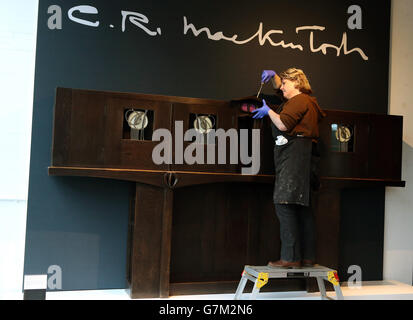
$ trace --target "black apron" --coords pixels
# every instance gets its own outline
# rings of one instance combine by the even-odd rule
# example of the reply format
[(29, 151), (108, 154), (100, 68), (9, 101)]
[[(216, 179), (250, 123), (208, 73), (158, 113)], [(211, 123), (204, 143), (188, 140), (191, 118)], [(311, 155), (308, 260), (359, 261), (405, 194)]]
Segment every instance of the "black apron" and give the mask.
[(311, 186), (310, 182), (312, 162), (312, 139), (304, 137), (295, 137), (289, 136), (280, 132), (288, 141), (285, 145), (274, 145), (275, 181), (273, 199), (276, 204), (297, 204), (305, 206), (309, 206), (310, 202), (310, 196)]
[[(311, 138), (300, 136), (291, 136), (281, 131), (271, 122), (273, 138), (276, 140), (278, 136), (282, 136), (289, 141), (283, 145), (277, 145), (274, 141), (274, 153), (275, 179), (273, 199), (275, 204), (297, 204), (309, 207), (310, 203), (311, 192), (318, 190), (320, 186), (319, 171), (320, 154), (318, 148), (318, 143), (314, 142)], [(277, 114), (282, 112), (285, 102), (276, 109)]]

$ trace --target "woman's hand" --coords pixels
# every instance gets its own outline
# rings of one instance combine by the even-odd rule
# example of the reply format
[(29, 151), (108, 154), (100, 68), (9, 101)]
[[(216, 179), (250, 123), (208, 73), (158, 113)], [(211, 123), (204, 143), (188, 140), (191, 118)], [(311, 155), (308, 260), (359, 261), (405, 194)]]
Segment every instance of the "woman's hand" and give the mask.
[(254, 114), (253, 118), (256, 119), (260, 119), (267, 115), (270, 109), (267, 105), (264, 99), (263, 100), (263, 106), (252, 111)]
[(264, 70), (262, 73), (261, 77), (261, 81), (262, 83), (266, 83), (270, 81), (271, 79), (275, 77), (276, 73), (275, 71), (271, 70)]

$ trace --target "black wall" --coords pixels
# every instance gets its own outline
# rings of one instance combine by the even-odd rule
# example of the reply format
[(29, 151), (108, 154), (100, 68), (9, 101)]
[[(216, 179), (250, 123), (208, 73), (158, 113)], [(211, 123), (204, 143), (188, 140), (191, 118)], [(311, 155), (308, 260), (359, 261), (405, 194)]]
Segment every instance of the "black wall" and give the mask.
[[(80, 289), (125, 288), (128, 193), (133, 185), (126, 182), (85, 178), (49, 177), (47, 171), (51, 158), (53, 111), (55, 87), (63, 87), (131, 92), (228, 100), (252, 94), (259, 89), (261, 70), (268, 69), (283, 70), (291, 66), (302, 68), (309, 78), (320, 104), (324, 108), (387, 114), (390, 1), (345, 0), (337, 1), (308, 0), (284, 1), (168, 1), (96, 0), (78, 1), (40, 0), (39, 7), (29, 193), (24, 274), (46, 273), (49, 265), (59, 265), (62, 269), (63, 290)], [(377, 280), (382, 278), (382, 259), (384, 204), (384, 188), (359, 191), (350, 190), (342, 195), (341, 273), (346, 273), (348, 265), (357, 264), (363, 268), (363, 280)], [(244, 44), (236, 44), (228, 40), (211, 40), (203, 33), (196, 37), (190, 30), (184, 35), (184, 17), (198, 29), (207, 26), (213, 35), (220, 31), (229, 39), (236, 33), (239, 41), (254, 37), (262, 21), (262, 38), (271, 30), (283, 30), (282, 34), (273, 33), (270, 37), (274, 44), (282, 41), (302, 46), (302, 50), (272, 46), (268, 40), (261, 44), (258, 35)], [(343, 50), (327, 49), (326, 53), (310, 51), (310, 31), (295, 32), (298, 26), (325, 26), (325, 31), (314, 31), (314, 45), (316, 49), (323, 43), (340, 47), (344, 32), (347, 37), (347, 49), (359, 48), (368, 57), (366, 61), (357, 51), (345, 55)], [(69, 20), (68, 11), (77, 5), (88, 5), (97, 8), (98, 14), (74, 12), (73, 17), (93, 22), (99, 20), (99, 27), (88, 26)], [(126, 29), (122, 31), (122, 10), (137, 12), (146, 16), (150, 22), (141, 24), (158, 35), (151, 36), (127, 18), (123, 21)], [(349, 30), (347, 23), (352, 14), (346, 13), (349, 5), (359, 5), (362, 10), (362, 29)], [(54, 19), (55, 10), (48, 13), (48, 7), (58, 5), (62, 11), (61, 29), (50, 29), (58, 20)], [(263, 93), (272, 93), (269, 84)]]

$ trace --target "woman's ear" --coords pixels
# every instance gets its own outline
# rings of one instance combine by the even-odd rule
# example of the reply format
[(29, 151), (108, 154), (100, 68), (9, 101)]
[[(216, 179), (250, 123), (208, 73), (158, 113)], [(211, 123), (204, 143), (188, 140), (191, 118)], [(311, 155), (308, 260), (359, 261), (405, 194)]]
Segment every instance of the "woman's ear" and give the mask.
[(297, 80), (295, 80), (294, 83), (294, 88), (298, 90), (300, 90), (300, 82)]

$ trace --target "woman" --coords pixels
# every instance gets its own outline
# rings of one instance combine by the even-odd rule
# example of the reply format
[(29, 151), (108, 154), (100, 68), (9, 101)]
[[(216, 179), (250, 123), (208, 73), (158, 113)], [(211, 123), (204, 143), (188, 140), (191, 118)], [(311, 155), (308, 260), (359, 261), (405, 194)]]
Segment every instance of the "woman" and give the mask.
[(263, 107), (255, 110), (253, 118), (261, 118), (268, 115), (272, 122), (272, 130), (275, 141), (274, 152), (275, 173), (274, 200), (276, 213), (280, 223), (281, 253), (280, 260), (267, 263), (272, 267), (282, 267), (287, 268), (305, 266), (313, 266), (315, 258), (315, 234), (314, 220), (310, 200), (311, 187), (317, 186), (318, 182), (317, 175), (317, 166), (319, 155), (317, 149), (317, 143), (319, 136), (319, 130), (318, 123), (325, 114), (319, 106), (315, 98), (311, 96), (312, 90), (307, 78), (301, 69), (291, 68), (278, 75), (273, 70), (264, 70), (262, 74), (262, 82), (266, 83), (271, 80), (276, 90), (280, 89), (285, 100), (275, 111), (271, 110), (263, 99)]

